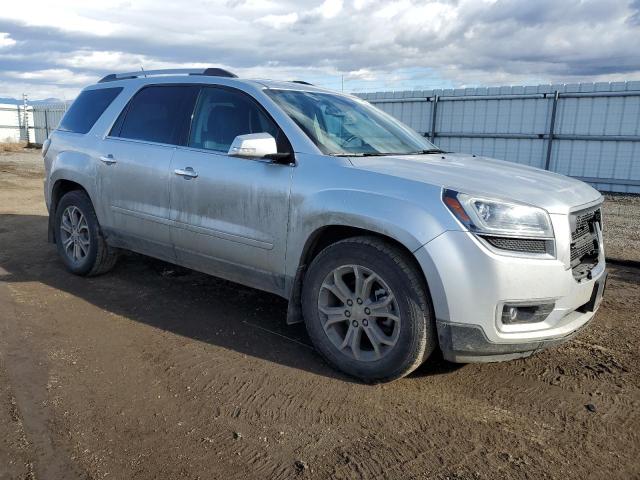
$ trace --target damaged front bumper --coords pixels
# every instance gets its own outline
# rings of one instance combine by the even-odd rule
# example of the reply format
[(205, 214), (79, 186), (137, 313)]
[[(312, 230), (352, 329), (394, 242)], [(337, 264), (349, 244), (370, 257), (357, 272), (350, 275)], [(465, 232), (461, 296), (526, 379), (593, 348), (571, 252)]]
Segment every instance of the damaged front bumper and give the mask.
[[(440, 347), (446, 360), (460, 363), (500, 361), (521, 358), (571, 339), (590, 323), (603, 295), (606, 278), (604, 255), (589, 278), (578, 281), (559, 259), (511, 258), (493, 253), (484, 247), (466, 232), (447, 232), (414, 253), (427, 277), (435, 314)], [(544, 320), (533, 323), (511, 324), (504, 323), (501, 314), (506, 304), (552, 303), (553, 308)]]
[(437, 327), (440, 347), (444, 358), (449, 361), (459, 363), (496, 362), (510, 360), (527, 357), (542, 350), (564, 343), (579, 334), (589, 323), (593, 317), (592, 313), (589, 318), (582, 326), (563, 337), (518, 343), (491, 343), (479, 326), (437, 322)]

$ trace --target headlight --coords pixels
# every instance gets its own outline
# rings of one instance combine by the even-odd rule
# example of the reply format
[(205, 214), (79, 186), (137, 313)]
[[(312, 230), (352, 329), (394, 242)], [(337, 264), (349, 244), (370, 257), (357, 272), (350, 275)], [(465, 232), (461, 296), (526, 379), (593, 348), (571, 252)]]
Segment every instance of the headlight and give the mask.
[(472, 232), (482, 234), (527, 238), (553, 239), (553, 230), (548, 213), (543, 209), (527, 205), (461, 193), (446, 189), (443, 193), (443, 201), (452, 213)]

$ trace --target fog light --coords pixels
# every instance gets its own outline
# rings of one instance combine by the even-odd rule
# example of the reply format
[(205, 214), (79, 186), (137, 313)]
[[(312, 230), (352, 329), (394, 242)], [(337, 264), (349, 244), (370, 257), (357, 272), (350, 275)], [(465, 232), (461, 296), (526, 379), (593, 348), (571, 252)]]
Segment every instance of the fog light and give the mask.
[(555, 305), (554, 303), (545, 303), (543, 304), (505, 304), (503, 307), (501, 320), (503, 324), (512, 324), (535, 323), (544, 321), (553, 310)]

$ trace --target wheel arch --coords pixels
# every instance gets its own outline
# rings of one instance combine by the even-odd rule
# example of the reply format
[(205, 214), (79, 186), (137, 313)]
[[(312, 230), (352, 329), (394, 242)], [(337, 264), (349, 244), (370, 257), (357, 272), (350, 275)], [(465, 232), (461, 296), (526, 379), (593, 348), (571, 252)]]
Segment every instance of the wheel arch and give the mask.
[(80, 183), (76, 181), (63, 178), (58, 178), (53, 184), (51, 190), (48, 227), (48, 241), (51, 243), (56, 243), (55, 230), (54, 225), (57, 208), (57, 206), (61, 198), (67, 193), (73, 191), (82, 191), (87, 194), (92, 202), (91, 197), (87, 189)]
[(302, 323), (301, 296), (303, 280), (308, 266), (319, 253), (328, 246), (345, 239), (364, 236), (377, 238), (399, 249), (416, 269), (429, 297), (430, 296), (429, 285), (423, 270), (412, 250), (399, 240), (382, 232), (352, 225), (340, 224), (322, 225), (313, 231), (307, 238), (302, 249), (295, 274), (289, 289), (289, 303), (287, 315), (287, 324)]

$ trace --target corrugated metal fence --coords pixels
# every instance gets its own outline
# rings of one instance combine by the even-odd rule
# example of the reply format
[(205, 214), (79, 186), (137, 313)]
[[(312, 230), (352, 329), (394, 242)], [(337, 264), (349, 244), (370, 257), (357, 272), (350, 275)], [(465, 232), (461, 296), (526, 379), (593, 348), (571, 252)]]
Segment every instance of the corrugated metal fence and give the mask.
[(26, 118), (24, 110), (22, 106), (7, 104), (0, 104), (0, 142), (11, 142), (28, 141), (28, 130), (25, 126), (25, 118), (28, 124), (31, 109), (28, 106)]
[(546, 85), (365, 93), (357, 94), (410, 126), (447, 151), (465, 152), (478, 154), (543, 168), (587, 181), (603, 191), (640, 193), (640, 81), (628, 82)]
[(32, 113), (33, 117), (34, 137), (32, 142), (41, 145), (49, 135), (49, 133), (57, 127), (68, 106), (63, 103), (57, 103), (55, 104), (40, 104), (34, 105)]
[(57, 127), (68, 106), (66, 103), (56, 103), (52, 104), (43, 104), (27, 105), (25, 110), (25, 105), (0, 104), (0, 141), (4, 141), (17, 142), (21, 141), (40, 145), (45, 141), (51, 131)]

